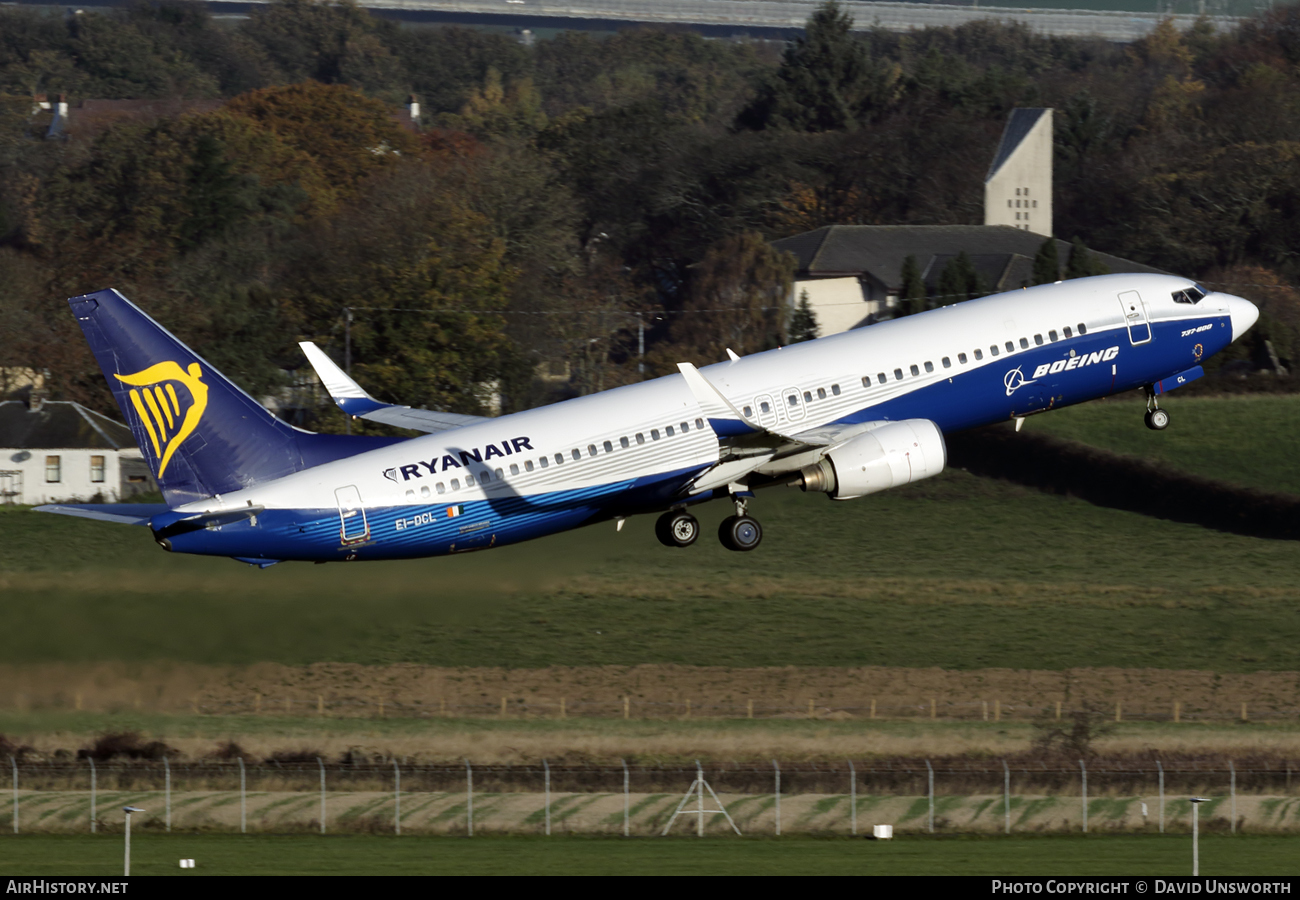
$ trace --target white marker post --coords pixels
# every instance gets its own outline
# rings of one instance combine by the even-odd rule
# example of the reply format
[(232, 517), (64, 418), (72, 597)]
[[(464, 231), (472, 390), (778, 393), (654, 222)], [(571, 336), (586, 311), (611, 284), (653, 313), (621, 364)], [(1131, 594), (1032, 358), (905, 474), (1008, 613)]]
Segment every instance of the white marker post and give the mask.
[(1199, 876), (1199, 838), (1198, 817), (1199, 803), (1206, 802), (1211, 798), (1193, 797), (1189, 798), (1192, 805), (1193, 815), (1192, 814), (1193, 858), (1193, 867), (1192, 876)]
[(125, 841), (124, 864), (124, 876), (130, 876), (131, 852), (131, 819), (132, 813), (144, 812), (144, 809), (131, 806), (127, 806), (123, 808), (125, 815)]

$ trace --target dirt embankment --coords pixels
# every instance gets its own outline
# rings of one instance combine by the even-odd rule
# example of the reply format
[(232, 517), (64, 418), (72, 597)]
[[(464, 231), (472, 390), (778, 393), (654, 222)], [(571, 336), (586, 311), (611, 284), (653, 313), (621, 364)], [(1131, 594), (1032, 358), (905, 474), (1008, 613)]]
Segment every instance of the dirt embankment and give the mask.
[(1197, 721), (1300, 718), (1300, 671), (1241, 674), (1147, 669), (1093, 668), (1047, 671), (996, 669), (961, 671), (884, 667), (836, 668), (829, 667), (733, 668), (666, 665), (569, 667), (539, 669), (443, 668), (404, 664), (384, 666), (323, 663), (300, 667), (273, 664), (233, 667), (168, 664), (134, 665), (109, 663), (0, 666), (0, 706), (15, 709), (68, 709), (219, 714), (325, 714), (335, 716), (419, 715), (541, 717), (596, 716), (616, 718), (753, 717), (873, 718), (974, 719), (1027, 719), (1092, 706), (1129, 719)]

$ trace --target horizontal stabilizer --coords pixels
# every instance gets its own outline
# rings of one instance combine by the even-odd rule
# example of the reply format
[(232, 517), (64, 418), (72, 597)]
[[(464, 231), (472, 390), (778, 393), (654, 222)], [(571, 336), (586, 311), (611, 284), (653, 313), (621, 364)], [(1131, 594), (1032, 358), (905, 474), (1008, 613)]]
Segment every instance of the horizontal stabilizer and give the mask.
[(33, 511), (59, 514), (127, 525), (147, 525), (152, 517), (169, 511), (167, 504), (82, 504), (78, 505), (60, 504), (52, 504), (35, 507)]
[(333, 400), (347, 415), (428, 433), (436, 433), (486, 421), (485, 417), (418, 409), (407, 406), (383, 403), (372, 397), (312, 342), (300, 342), (300, 347)]

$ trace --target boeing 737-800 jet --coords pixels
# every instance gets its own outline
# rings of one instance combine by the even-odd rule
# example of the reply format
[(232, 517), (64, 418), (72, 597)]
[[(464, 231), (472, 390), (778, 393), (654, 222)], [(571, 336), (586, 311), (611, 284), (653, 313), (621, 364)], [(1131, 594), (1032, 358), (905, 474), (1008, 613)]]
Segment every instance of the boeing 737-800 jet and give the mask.
[(169, 551), (227, 556), (262, 567), (286, 560), (374, 560), (420, 557), (486, 549), (599, 522), (659, 511), (656, 534), (668, 546), (692, 545), (701, 529), (690, 507), (718, 497), (736, 505), (719, 530), (723, 545), (740, 552), (758, 547), (763, 530), (747, 510), (755, 488), (786, 484), (846, 501), (938, 474), (946, 465), (945, 433), (1026, 416), (1136, 388), (1147, 389), (1147, 426), (1163, 430), (1170, 419), (1158, 403), (1162, 394), (1202, 375), (1201, 363), (1241, 336), (1259, 316), (1252, 303), (1169, 275), (1096, 276), (994, 295), (698, 369), (683, 362), (680, 373), (498, 418), (449, 414), (384, 403), (368, 395), (312, 343), (301, 345), (333, 399), (348, 414), (427, 433), (412, 439), (315, 434), (284, 424), (115, 290), (105, 290), (68, 301), (167, 500), (159, 505), (52, 505), (41, 510), (150, 527), (158, 543)]

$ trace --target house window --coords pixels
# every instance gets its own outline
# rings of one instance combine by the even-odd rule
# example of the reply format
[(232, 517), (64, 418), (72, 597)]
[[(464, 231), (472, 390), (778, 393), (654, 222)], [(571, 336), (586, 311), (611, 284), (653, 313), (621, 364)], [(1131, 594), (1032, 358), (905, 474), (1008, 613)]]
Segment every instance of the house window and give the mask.
[(92, 483), (103, 483), (105, 480), (105, 457), (101, 455), (93, 455), (90, 459), (90, 475)]
[(61, 457), (57, 455), (46, 456), (45, 467), (45, 481), (48, 483), (59, 483), (61, 480)]
[(1012, 208), (1013, 204), (1013, 200), (1008, 199), (1008, 208)]
[(1037, 207), (1037, 201), (1035, 200), (1033, 201), (1032, 202), (1032, 207), (1035, 208)]

